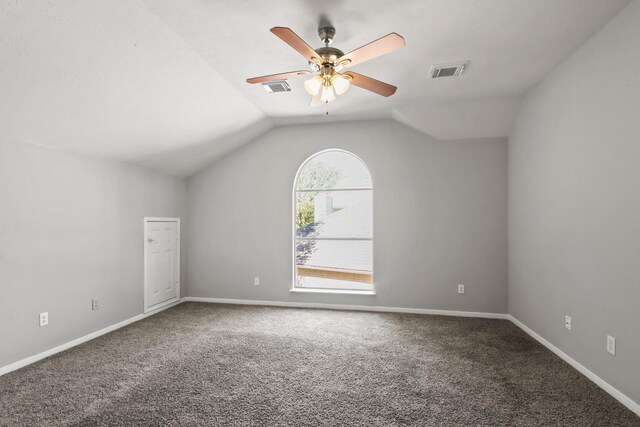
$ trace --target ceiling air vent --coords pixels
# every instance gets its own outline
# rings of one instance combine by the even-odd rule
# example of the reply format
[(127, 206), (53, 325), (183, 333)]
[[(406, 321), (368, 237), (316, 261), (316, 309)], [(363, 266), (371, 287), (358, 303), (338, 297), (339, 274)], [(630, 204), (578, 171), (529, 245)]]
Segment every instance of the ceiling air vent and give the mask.
[(450, 77), (455, 76), (459, 76), (463, 74), (464, 69), (468, 66), (468, 62), (458, 62), (460, 63), (455, 63), (436, 65), (432, 65), (429, 75), (432, 78)]
[(268, 93), (285, 92), (289, 92), (292, 90), (290, 84), (285, 80), (272, 80), (274, 81), (264, 82), (262, 84), (264, 88)]

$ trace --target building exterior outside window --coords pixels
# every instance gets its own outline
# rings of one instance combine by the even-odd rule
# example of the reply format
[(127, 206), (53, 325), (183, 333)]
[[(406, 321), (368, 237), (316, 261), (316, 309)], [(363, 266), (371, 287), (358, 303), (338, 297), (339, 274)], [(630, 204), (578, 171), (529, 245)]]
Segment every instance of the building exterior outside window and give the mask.
[(373, 291), (373, 246), (372, 205), (373, 188), (370, 173), (363, 161), (353, 154), (342, 150), (333, 149), (320, 152), (309, 158), (300, 168), (296, 177), (294, 191), (294, 289), (311, 289), (331, 291)]

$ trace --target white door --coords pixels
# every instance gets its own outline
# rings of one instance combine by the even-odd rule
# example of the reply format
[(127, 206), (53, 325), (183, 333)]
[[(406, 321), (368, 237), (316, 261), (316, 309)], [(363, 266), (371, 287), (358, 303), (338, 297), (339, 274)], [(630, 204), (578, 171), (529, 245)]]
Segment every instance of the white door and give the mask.
[(179, 267), (179, 220), (159, 220), (145, 219), (145, 304), (144, 311), (147, 312), (170, 303), (179, 299), (179, 282), (180, 278)]

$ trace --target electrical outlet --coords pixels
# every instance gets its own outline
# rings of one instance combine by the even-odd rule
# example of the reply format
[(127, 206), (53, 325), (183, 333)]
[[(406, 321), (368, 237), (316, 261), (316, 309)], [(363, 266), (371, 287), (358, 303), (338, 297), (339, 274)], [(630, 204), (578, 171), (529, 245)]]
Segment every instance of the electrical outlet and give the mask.
[(464, 294), (465, 292), (465, 285), (461, 284), (459, 284), (458, 287), (458, 293), (460, 294)]
[(607, 351), (611, 354), (615, 356), (616, 352), (616, 342), (615, 338), (609, 335), (607, 335)]
[(260, 278), (258, 277), (254, 277), (254, 284), (255, 286), (259, 286), (260, 284)]
[(572, 326), (572, 320), (570, 316), (565, 316), (565, 327), (567, 330), (571, 330)]
[(48, 325), (48, 312), (44, 312), (39, 314), (39, 321), (40, 327), (42, 327)]
[(92, 310), (98, 310), (99, 308), (99, 303), (97, 299), (92, 299)]

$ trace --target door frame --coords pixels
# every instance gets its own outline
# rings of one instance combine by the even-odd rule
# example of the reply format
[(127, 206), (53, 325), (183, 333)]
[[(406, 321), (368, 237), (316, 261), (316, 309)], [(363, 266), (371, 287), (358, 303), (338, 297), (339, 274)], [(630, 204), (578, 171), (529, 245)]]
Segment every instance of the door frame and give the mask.
[[(143, 245), (143, 266), (144, 270), (143, 291), (143, 313), (149, 313), (167, 305), (172, 304), (180, 300), (180, 286), (181, 282), (180, 273), (181, 234), (180, 229), (180, 218), (156, 217), (144, 217), (143, 222), (143, 232), (144, 236)], [(148, 275), (147, 268), (147, 224), (151, 222), (177, 222), (177, 273), (178, 277), (177, 288), (177, 297), (157, 304), (151, 307), (147, 307), (147, 291), (146, 293)]]

